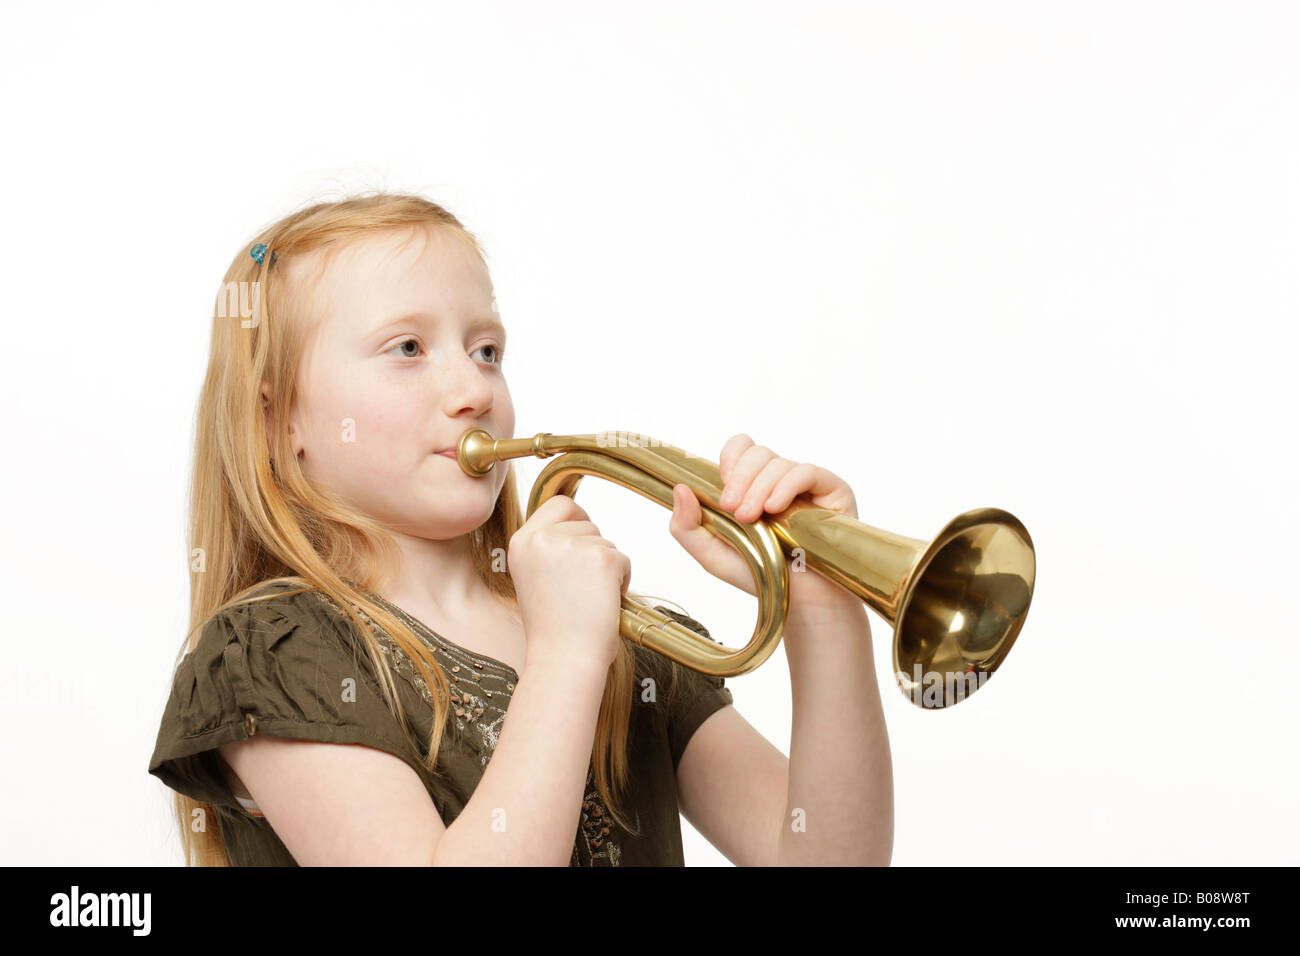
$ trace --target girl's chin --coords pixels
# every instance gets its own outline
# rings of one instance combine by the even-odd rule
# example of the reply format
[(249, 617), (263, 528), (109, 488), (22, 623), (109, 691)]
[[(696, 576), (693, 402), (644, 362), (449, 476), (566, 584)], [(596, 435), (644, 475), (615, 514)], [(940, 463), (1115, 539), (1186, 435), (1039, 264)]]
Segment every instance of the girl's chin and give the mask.
[(481, 526), (491, 516), (489, 511), (481, 520), (468, 520), (442, 515), (430, 515), (426, 516), (407, 514), (389, 523), (398, 532), (430, 540), (448, 540), (461, 537), (471, 533)]
[(456, 533), (455, 529), (463, 528), (467, 531), (475, 529), (490, 518), (495, 508), (496, 500), (487, 494), (480, 495), (468, 494), (442, 494), (432, 501), (427, 497), (422, 497), (421, 506), (403, 510), (401, 517), (408, 522), (415, 522), (426, 527), (437, 527), (446, 529), (451, 533)]

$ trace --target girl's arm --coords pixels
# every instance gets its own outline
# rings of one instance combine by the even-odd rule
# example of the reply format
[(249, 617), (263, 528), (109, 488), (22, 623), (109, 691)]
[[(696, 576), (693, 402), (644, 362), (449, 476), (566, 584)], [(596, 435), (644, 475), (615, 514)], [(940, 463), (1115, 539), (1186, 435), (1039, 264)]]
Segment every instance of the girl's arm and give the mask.
[(511, 699), (497, 744), (483, 776), (465, 807), (436, 845), (432, 865), (569, 865), (574, 848), (600, 704), (608, 673), (579, 661), (565, 661), (529, 654)]
[(789, 760), (730, 706), (720, 709), (694, 732), (677, 768), (680, 809), (693, 826), (736, 865), (888, 865), (892, 855), (894, 821), (892, 763), (864, 606), (850, 598), (841, 610), (799, 614), (787, 619), (784, 639), (794, 702)]
[[(679, 790), (690, 820), (717, 846), (731, 847), (731, 859), (770, 861), (780, 864), (889, 864), (894, 835), (892, 763), (876, 678), (866, 609), (857, 597), (805, 566), (792, 566), (783, 641), (791, 674), (793, 713), (791, 755), (784, 769), (778, 752), (735, 713), (709, 719), (698, 729), (678, 768)], [(813, 505), (857, 518), (856, 498), (846, 482), (823, 467), (786, 460), (741, 432), (726, 442), (718, 460), (724, 488), (718, 504), (745, 523), (785, 511), (797, 497), (807, 496)], [(689, 485), (675, 485), (671, 533), (711, 574), (753, 595), (757, 592), (749, 569), (738, 553), (703, 527), (701, 507)], [(784, 819), (766, 821), (763, 816), (784, 804)], [(742, 773), (730, 768), (743, 757)]]
[[(598, 713), (607, 674), (579, 660), (559, 660), (541, 653), (528, 655), (506, 714), (496, 749), (474, 793), (452, 825), (445, 826), (422, 782), (411, 767), (391, 753), (362, 745), (323, 743), (258, 735), (219, 748), (222, 756), (245, 785), (281, 841), (301, 866), (378, 865), (427, 866), (488, 865), (569, 865), (576, 837)], [(563, 688), (563, 706), (556, 706), (556, 688)]]
[(840, 611), (788, 620), (783, 640), (790, 672), (793, 710), (787, 805), (777, 852), (777, 865), (889, 865), (892, 854), (894, 828), (892, 759), (874, 663), (865, 605), (849, 594)]

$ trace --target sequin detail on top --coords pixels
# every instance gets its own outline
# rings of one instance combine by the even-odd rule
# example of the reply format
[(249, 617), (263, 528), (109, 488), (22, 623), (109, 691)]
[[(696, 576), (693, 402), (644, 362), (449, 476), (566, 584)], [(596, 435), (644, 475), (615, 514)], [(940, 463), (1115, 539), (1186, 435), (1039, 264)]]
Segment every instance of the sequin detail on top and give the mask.
[[(482, 768), (486, 766), (497, 744), (505, 713), (504, 707), (514, 689), (513, 673), (448, 642), (397, 606), (375, 595), (369, 595), (397, 617), (430, 647), (449, 682), (451, 693), (451, 720), (459, 734), (471, 741)], [(432, 692), (409, 657), (387, 632), (358, 606), (356, 610), (375, 636), (388, 665), (412, 685), (431, 708), (434, 702)], [(335, 602), (323, 592), (312, 591), (319, 599), (337, 610)]]
[[(593, 768), (589, 767), (581, 810), (579, 830), (571, 858), (570, 866), (583, 867), (605, 866), (616, 867), (621, 866), (622, 852), (620, 844), (612, 837), (621, 830), (612, 819), (595, 785)], [(634, 825), (639, 833), (640, 823), (638, 810)]]

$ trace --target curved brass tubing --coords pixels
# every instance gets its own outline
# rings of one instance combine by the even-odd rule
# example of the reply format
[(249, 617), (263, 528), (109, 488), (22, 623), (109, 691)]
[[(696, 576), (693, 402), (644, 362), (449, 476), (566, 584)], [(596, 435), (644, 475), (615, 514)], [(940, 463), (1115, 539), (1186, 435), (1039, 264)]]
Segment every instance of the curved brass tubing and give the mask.
[(799, 554), (810, 567), (859, 597), (894, 628), (893, 661), (900, 690), (916, 705), (928, 709), (951, 706), (975, 692), (1002, 663), (1023, 626), (1032, 596), (1036, 568), (1034, 547), (1025, 526), (1010, 513), (994, 508), (975, 509), (955, 517), (929, 543), (883, 531), (841, 514), (797, 500), (785, 511), (750, 523), (737, 521), (719, 506), (723, 485), (717, 464), (646, 436), (620, 431), (561, 436), (543, 432), (529, 438), (495, 440), (483, 429), (470, 429), (458, 442), (458, 460), (467, 475), (486, 476), (496, 461), (530, 455), (542, 458), (561, 455), (542, 470), (530, 494), (527, 516), (554, 494), (573, 496), (584, 475), (598, 475), (672, 510), (672, 487), (685, 482), (701, 501), (704, 527), (733, 547), (749, 564), (759, 597), (758, 617), (749, 643), (737, 650), (709, 640), (646, 605), (623, 596), (619, 634), (700, 672), (729, 678), (755, 670), (771, 655), (782, 636), (789, 604), (789, 555)]

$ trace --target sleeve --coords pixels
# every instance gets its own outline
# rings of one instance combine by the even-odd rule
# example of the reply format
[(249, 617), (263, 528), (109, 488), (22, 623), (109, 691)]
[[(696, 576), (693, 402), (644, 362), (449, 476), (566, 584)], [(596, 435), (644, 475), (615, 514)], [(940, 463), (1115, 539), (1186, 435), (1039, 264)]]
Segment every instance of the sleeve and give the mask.
[[(725, 685), (724, 678), (709, 676), (672, 661), (674, 677), (673, 686), (669, 692), (666, 716), (669, 743), (673, 767), (676, 769), (693, 734), (708, 717), (723, 707), (734, 703), (732, 692)], [(656, 609), (712, 641), (707, 628), (691, 616), (657, 605)]]
[(206, 622), (197, 645), (177, 666), (148, 771), (172, 789), (199, 801), (239, 807), (218, 762), (218, 746), (258, 734), (308, 741), (365, 745), (394, 754), (413, 768), (428, 787), (430, 779), (416, 747), (390, 711), (371, 672), (368, 655), (336, 624), (278, 597), (270, 601), (241, 605), (218, 612)]

